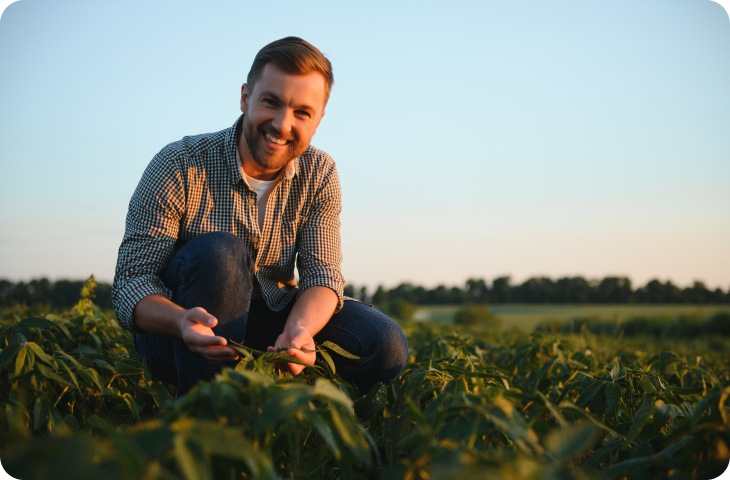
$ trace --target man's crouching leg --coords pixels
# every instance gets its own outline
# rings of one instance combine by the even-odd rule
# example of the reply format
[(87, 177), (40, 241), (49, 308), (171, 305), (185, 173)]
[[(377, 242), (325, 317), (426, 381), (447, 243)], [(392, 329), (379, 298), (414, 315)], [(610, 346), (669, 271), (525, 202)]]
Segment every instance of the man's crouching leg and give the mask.
[[(180, 249), (169, 263), (162, 276), (163, 282), (173, 293), (173, 301), (186, 309), (201, 307), (216, 318), (219, 322), (212, 330), (215, 335), (240, 343), (244, 342), (252, 289), (251, 273), (253, 264), (244, 242), (233, 234), (222, 232), (214, 232), (195, 237)], [(200, 380), (209, 381), (225, 366), (235, 366), (236, 362), (211, 362), (201, 355), (190, 350), (183, 340), (159, 337), (151, 334), (135, 335), (135, 343), (138, 353), (146, 358), (153, 373), (164, 381), (177, 384), (179, 396), (184, 394)]]
[(366, 393), (376, 382), (389, 383), (398, 376), (408, 360), (408, 344), (404, 333), (398, 324), (386, 315), (363, 303), (345, 300), (341, 311), (334, 315), (327, 324), (314, 338), (318, 345), (329, 340), (352, 354), (361, 357), (357, 360), (348, 359), (335, 353), (331, 354), (338, 374), (346, 380), (355, 384), (362, 393)]

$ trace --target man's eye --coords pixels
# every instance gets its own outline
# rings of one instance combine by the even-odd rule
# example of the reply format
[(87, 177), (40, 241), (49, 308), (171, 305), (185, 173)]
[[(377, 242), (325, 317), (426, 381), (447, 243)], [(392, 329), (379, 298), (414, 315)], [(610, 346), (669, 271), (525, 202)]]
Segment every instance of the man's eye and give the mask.
[(263, 99), (262, 102), (263, 103), (270, 105), (275, 105), (275, 102), (271, 99)]
[(306, 111), (301, 110), (297, 111), (297, 114), (308, 117), (308, 118), (311, 117), (310, 113), (307, 111)]

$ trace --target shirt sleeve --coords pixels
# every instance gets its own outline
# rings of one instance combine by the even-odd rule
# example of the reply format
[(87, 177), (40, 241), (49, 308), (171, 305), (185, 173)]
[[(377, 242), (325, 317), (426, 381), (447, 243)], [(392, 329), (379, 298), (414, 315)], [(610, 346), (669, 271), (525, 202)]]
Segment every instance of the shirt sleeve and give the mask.
[(315, 194), (313, 203), (300, 229), (299, 246), (297, 258), (297, 268), (299, 272), (299, 294), (313, 286), (326, 286), (333, 290), (339, 299), (335, 314), (342, 309), (343, 303), (344, 278), (340, 270), (342, 259), (340, 236), (340, 224), (339, 215), (341, 211), (341, 194), (339, 180), (334, 162), (330, 158), (326, 165), (322, 181)]
[(119, 250), (112, 292), (112, 302), (120, 326), (132, 333), (146, 333), (135, 326), (133, 311), (136, 305), (143, 297), (153, 294), (160, 294), (172, 300), (172, 293), (161, 280), (160, 274), (173, 255), (181, 218), (185, 209), (185, 197), (181, 171), (169, 146), (155, 156), (146, 169), (131, 199), (126, 219), (125, 233)]

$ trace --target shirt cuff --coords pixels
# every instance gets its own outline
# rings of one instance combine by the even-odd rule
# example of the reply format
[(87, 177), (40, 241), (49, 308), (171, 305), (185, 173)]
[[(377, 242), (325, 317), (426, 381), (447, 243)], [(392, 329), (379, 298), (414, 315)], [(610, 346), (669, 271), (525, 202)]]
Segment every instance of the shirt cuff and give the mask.
[(172, 301), (172, 291), (165, 286), (161, 279), (155, 276), (154, 278), (148, 278), (136, 279), (127, 283), (123, 286), (115, 289), (113, 296), (113, 304), (119, 326), (133, 334), (148, 334), (136, 326), (133, 312), (135, 307), (140, 300), (145, 297), (154, 294), (159, 294), (167, 298)]

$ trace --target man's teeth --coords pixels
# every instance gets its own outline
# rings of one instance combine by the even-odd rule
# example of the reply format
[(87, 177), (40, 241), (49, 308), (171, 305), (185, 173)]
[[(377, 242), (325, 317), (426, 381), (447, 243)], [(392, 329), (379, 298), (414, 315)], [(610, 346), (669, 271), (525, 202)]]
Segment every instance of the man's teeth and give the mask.
[(268, 141), (275, 144), (280, 145), (285, 145), (288, 141), (284, 139), (278, 139), (272, 136), (267, 133), (265, 133), (265, 135)]

